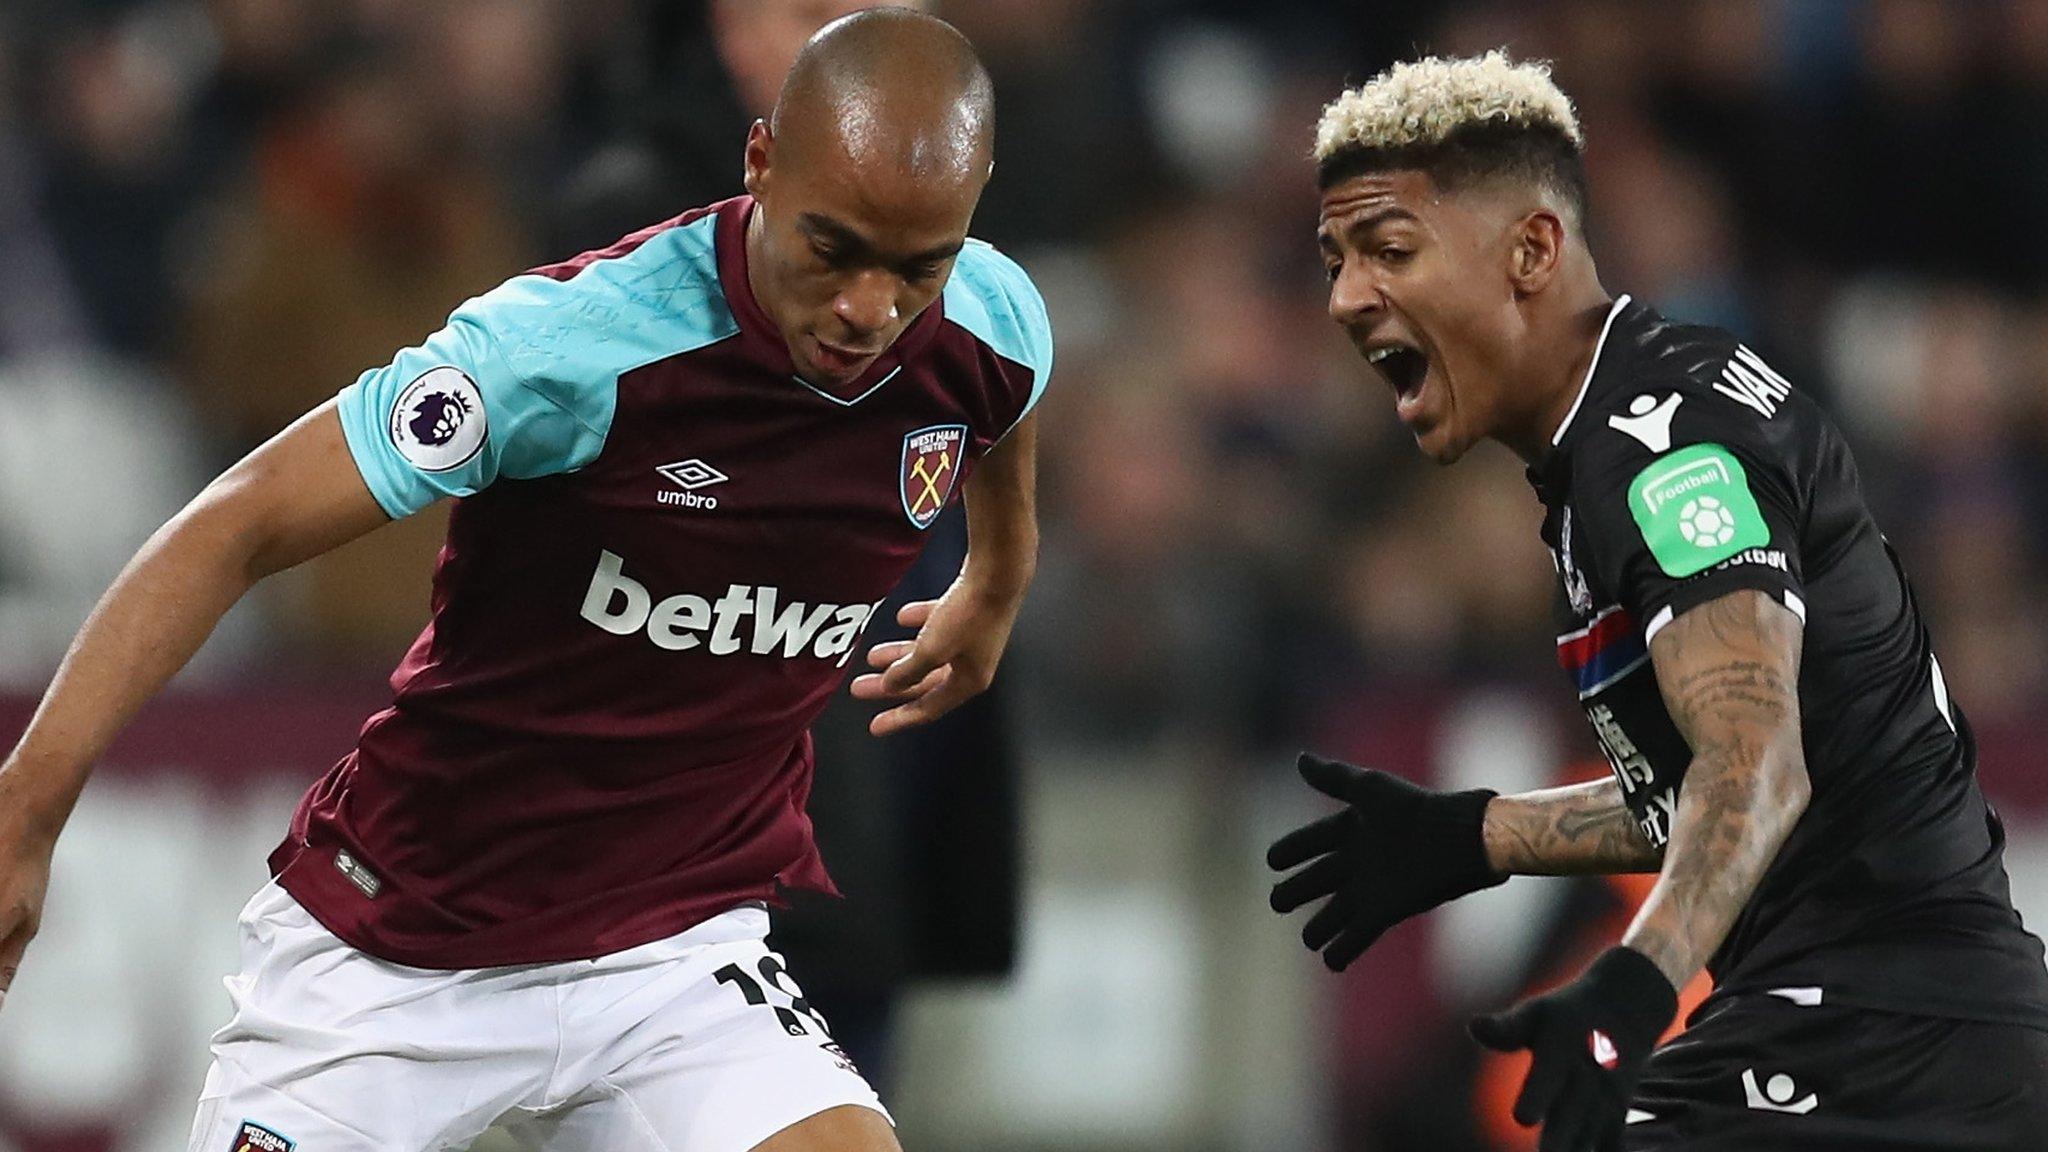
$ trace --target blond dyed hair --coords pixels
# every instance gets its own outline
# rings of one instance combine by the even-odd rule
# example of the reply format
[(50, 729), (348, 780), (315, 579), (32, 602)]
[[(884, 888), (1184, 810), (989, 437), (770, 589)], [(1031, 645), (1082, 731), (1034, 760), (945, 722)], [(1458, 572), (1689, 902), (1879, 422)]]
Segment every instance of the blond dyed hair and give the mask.
[(1547, 62), (1515, 62), (1499, 49), (1472, 58), (1427, 57), (1417, 61), (1397, 63), (1362, 86), (1348, 89), (1325, 107), (1317, 127), (1314, 156), (1319, 163), (1351, 147), (1379, 151), (1405, 151), (1443, 146), (1462, 130), (1483, 125), (1530, 130), (1552, 129), (1578, 148), (1584, 145), (1583, 133), (1571, 101), (1553, 82)]
[(1317, 125), (1314, 150), (1318, 183), (1326, 189), (1360, 174), (1408, 169), (1424, 171), (1439, 188), (1450, 191), (1469, 183), (1510, 178), (1550, 188), (1567, 202), (1575, 220), (1583, 222), (1588, 194), (1582, 156), (1584, 136), (1571, 100), (1555, 85), (1546, 62), (1514, 62), (1504, 51), (1494, 50), (1473, 58), (1430, 57), (1394, 65), (1362, 85), (1346, 90), (1325, 107)]

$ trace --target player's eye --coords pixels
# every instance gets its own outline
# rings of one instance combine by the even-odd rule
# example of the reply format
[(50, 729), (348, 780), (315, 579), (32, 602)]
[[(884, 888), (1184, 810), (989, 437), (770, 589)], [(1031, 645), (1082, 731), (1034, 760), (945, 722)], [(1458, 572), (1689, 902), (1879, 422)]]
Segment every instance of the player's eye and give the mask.
[(1332, 283), (1336, 282), (1342, 271), (1343, 265), (1341, 260), (1325, 260), (1324, 267), (1326, 279)]
[(1414, 251), (1394, 245), (1387, 245), (1380, 248), (1376, 254), (1379, 260), (1384, 263), (1397, 266), (1405, 264), (1414, 256)]
[(925, 283), (938, 275), (942, 264), (938, 262), (926, 262), (912, 265), (903, 270), (904, 279), (911, 283)]

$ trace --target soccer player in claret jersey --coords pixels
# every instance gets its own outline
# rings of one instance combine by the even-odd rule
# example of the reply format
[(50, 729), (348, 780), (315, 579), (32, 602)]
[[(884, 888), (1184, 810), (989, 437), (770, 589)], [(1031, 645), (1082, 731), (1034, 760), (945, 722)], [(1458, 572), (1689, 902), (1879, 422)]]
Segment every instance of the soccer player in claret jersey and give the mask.
[[(1626, 935), (1572, 983), (1472, 1024), (1482, 1044), (1533, 1054), (1514, 1116), (1541, 1125), (1544, 1152), (1623, 1148), (1709, 1150), (2040, 1149), (2048, 1124), (2048, 966), (2010, 903), (2000, 823), (1976, 785), (1970, 728), (1948, 693), (1901, 567), (1865, 508), (1848, 445), (1816, 405), (1728, 332), (1678, 323), (1626, 295), (1609, 299), (1583, 237), (1586, 195), (1576, 114), (1544, 70), (1495, 55), (1401, 64), (1329, 105), (1317, 133), (1321, 247), (1330, 278), (1329, 311), (1393, 394), (1396, 412), (1426, 454), (1446, 464), (1489, 437), (1526, 460), (1558, 575), (1558, 655), (1614, 771), (1610, 780), (1516, 796), (1433, 793), (1390, 775), (1304, 755), (1301, 775), (1346, 806), (1274, 844), (1275, 910), (1329, 897), (1304, 926), (1304, 941), (1340, 970), (1397, 921), (1515, 874), (1657, 872), (1658, 881)], [(1658, 1048), (1683, 987), (1704, 964), (1717, 987), (1680, 1037)]]
[(9, 977), (36, 923), (56, 832), (106, 743), (254, 581), (447, 496), (457, 500), (436, 574), (432, 621), (392, 678), (396, 701), (364, 726), (356, 749), (308, 791), (242, 920), (243, 958), (191, 1138), (198, 1152), (252, 1148), (402, 1152), (460, 1147), (496, 1121), (546, 1148), (714, 1152), (896, 1149), (885, 1111), (766, 942), (766, 904), (783, 887), (832, 890), (803, 809), (813, 768), (807, 726), (845, 675), (864, 630), (945, 504), (963, 493), (972, 546), (946, 595), (903, 610), (916, 639), (875, 646), (854, 694), (890, 705), (871, 724), (882, 735), (935, 718), (989, 683), (1035, 563), (1033, 411), (1052, 363), (1043, 302), (1020, 268), (966, 232), (991, 168), (991, 83), (965, 39), (933, 17), (884, 8), (835, 21), (804, 47), (771, 119), (745, 140), (746, 197), (692, 211), (601, 250), (520, 276), (456, 309), (446, 328), (360, 379), (229, 471), (143, 549), (86, 625), (31, 727), (0, 772), (0, 965)]

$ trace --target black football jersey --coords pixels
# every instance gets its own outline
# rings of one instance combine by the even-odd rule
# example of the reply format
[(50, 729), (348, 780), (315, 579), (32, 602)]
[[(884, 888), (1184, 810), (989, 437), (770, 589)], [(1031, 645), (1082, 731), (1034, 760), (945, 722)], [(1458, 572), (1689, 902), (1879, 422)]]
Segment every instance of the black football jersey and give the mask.
[(1969, 727), (1949, 694), (1903, 568), (1866, 509), (1850, 448), (1823, 411), (1727, 331), (1675, 323), (1624, 296), (1614, 307), (1580, 395), (1530, 478), (1547, 508), (1543, 532), (1560, 576), (1558, 654), (1645, 837), (1660, 847), (1667, 841), (1691, 752), (1666, 710), (1649, 660), (1648, 641), (1680, 613), (1737, 590), (1761, 590), (1805, 621), (1799, 699), (1811, 803), (1709, 966), (1720, 996), (1756, 991), (1898, 1012), (2048, 1025), (2048, 965), (2010, 902), (2002, 826), (1977, 786)]

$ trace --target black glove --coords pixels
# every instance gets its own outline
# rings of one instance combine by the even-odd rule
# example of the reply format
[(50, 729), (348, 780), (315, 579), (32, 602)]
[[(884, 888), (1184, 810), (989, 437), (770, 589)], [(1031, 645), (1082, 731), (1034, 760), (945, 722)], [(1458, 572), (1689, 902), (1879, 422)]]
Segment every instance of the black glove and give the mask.
[(1540, 1152), (1614, 1152), (1619, 1149), (1628, 1103), (1657, 1041), (1677, 1013), (1677, 992), (1656, 965), (1636, 950), (1617, 946), (1606, 951), (1573, 983), (1525, 1001), (1501, 1013), (1474, 1018), (1469, 1030), (1480, 1043), (1502, 1052), (1530, 1049), (1534, 1060), (1512, 1113), (1521, 1125), (1542, 1124)]
[(1348, 806), (1281, 837), (1267, 852), (1268, 866), (1280, 871), (1309, 864), (1273, 886), (1271, 908), (1283, 914), (1326, 895), (1332, 898), (1305, 923), (1301, 939), (1334, 971), (1341, 971), (1395, 923), (1457, 897), (1505, 882), (1486, 862), (1481, 829), (1486, 805), (1497, 793), (1485, 790), (1451, 793), (1431, 792), (1397, 777), (1304, 753), (1298, 760), (1300, 775), (1313, 787)]

